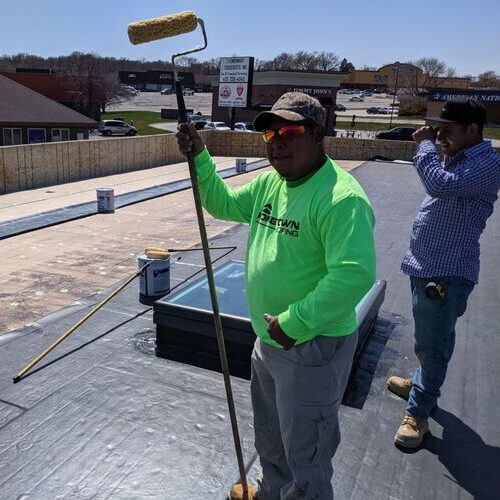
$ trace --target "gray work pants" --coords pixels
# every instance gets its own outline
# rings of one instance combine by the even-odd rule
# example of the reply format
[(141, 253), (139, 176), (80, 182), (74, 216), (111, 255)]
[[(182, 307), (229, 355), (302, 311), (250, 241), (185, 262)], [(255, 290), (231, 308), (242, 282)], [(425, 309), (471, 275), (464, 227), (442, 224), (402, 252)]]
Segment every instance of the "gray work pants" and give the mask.
[(287, 351), (273, 347), (257, 339), (253, 350), (251, 390), (254, 418), (255, 445), (259, 456), (263, 474), (259, 482), (258, 500), (276, 500), (309, 499), (326, 500), (334, 499), (331, 481), (333, 473), (332, 459), (340, 441), (338, 411), (349, 376), (358, 337), (356, 332), (344, 337), (332, 337), (320, 336)]

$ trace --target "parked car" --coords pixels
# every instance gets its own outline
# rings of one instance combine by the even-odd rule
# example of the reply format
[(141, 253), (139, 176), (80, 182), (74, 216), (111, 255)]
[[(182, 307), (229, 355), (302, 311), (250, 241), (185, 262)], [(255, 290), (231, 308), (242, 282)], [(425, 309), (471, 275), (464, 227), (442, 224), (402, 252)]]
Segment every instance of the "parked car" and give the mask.
[(351, 97), (350, 96), (349, 101), (354, 102), (364, 102), (364, 97), (363, 97), (359, 95), (355, 95)]
[(202, 129), (207, 125), (207, 121), (200, 115), (196, 114), (189, 114), (188, 116), (187, 114), (187, 119), (188, 123), (194, 123), (196, 131)]
[(376, 139), (394, 140), (409, 141), (413, 141), (413, 134), (416, 130), (415, 128), (405, 127), (397, 127), (387, 131), (382, 131), (375, 134)]
[(169, 95), (173, 93), (173, 92), (172, 88), (167, 88), (169, 87), (162, 89), (160, 92), (161, 95)]
[(182, 91), (182, 93), (184, 96), (189, 95), (189, 96), (194, 95), (194, 90), (190, 88), (183, 88)]
[(365, 111), (369, 114), (385, 114), (380, 112), (381, 108), (379, 107), (370, 107)]
[(397, 116), (398, 114), (398, 109), (394, 108), (386, 107), (381, 107), (380, 110), (382, 114), (393, 114), (393, 116)]
[(235, 131), (244, 132), (252, 132), (254, 131), (253, 124), (248, 122), (237, 122), (236, 124), (235, 122), (234, 129)]
[(345, 111), (347, 110), (346, 106), (345, 106), (341, 104), (336, 104), (335, 107), (335, 111)]
[(204, 127), (205, 130), (216, 130), (220, 131), (231, 130), (229, 126), (224, 122), (208, 122)]
[(127, 123), (122, 120), (118, 120), (102, 120), (99, 124), (98, 128), (98, 132), (104, 136), (117, 135), (128, 135), (133, 136), (137, 134), (137, 129), (133, 126)]
[(125, 93), (131, 96), (135, 96), (139, 95), (139, 91), (132, 86), (122, 85), (122, 88)]

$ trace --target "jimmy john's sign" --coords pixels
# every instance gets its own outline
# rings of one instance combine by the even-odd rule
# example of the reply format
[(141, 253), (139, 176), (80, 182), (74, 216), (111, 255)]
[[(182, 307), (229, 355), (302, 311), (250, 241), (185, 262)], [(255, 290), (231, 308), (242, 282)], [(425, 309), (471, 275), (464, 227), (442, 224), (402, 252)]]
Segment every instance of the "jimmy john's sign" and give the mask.
[(253, 73), (253, 69), (254, 57), (222, 57), (220, 61), (219, 94), (218, 99), (218, 106), (223, 107), (246, 107), (250, 104)]
[(288, 92), (299, 92), (307, 94), (317, 98), (326, 97), (332, 97), (333, 93), (331, 88), (317, 87), (289, 87), (285, 90)]

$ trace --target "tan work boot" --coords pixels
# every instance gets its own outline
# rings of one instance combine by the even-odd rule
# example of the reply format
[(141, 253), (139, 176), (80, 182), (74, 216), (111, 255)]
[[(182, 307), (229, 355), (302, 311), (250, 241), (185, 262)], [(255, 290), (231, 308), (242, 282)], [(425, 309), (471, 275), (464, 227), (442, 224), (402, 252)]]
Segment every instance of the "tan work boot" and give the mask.
[(423, 440), (424, 436), (428, 431), (428, 423), (427, 419), (420, 419), (409, 415), (405, 415), (394, 439), (395, 444), (407, 448), (416, 448), (420, 446)]
[[(228, 500), (244, 500), (243, 491), (243, 487), (241, 483), (236, 483), (238, 484), (233, 485), (230, 490), (228, 494)], [(258, 500), (256, 495), (257, 491), (256, 485), (248, 484), (248, 495), (246, 500)]]
[(391, 376), (387, 381), (387, 386), (388, 390), (400, 397), (406, 400), (408, 400), (412, 387), (413, 387), (412, 380), (396, 376)]

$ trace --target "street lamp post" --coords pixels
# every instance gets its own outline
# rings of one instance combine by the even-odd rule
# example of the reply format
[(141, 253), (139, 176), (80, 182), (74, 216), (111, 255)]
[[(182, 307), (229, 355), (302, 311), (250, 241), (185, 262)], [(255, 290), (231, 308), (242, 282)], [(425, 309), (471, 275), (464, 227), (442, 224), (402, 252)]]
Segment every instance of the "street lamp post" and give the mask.
[(394, 65), (396, 69), (396, 76), (395, 81), (394, 92), (391, 110), (389, 126), (389, 130), (392, 126), (393, 115), (395, 103), (397, 92), (398, 83), (399, 75), (400, 64), (397, 60), (394, 64)]

